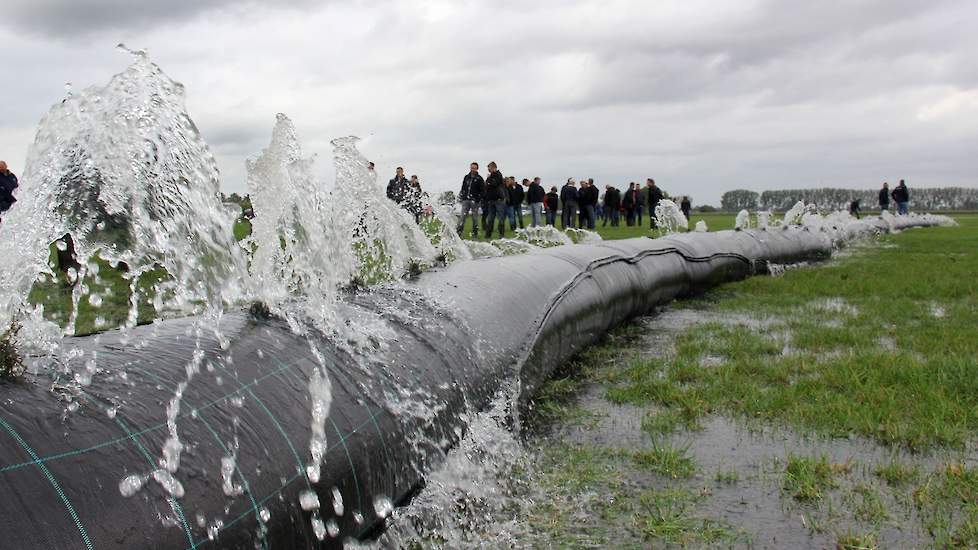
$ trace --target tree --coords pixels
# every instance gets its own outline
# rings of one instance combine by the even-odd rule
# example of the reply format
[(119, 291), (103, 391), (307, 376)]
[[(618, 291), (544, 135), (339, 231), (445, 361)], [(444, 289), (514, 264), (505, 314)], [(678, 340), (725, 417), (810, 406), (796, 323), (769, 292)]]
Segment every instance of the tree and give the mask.
[(756, 210), (758, 205), (759, 193), (744, 189), (738, 189), (725, 192), (721, 198), (721, 208), (725, 211), (729, 211), (733, 212), (745, 209), (750, 210)]

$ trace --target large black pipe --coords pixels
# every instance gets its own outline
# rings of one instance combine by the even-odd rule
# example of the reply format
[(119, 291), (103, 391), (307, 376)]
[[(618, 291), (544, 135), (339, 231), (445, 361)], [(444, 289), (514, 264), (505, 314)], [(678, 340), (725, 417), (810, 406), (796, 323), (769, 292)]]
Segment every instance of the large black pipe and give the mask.
[[(73, 367), (94, 356), (101, 369), (90, 386), (79, 387), (57, 368), (45, 368), (23, 380), (0, 385), (0, 548), (41, 549), (84, 548), (253, 548), (258, 538), (274, 549), (339, 547), (346, 537), (363, 537), (382, 523), (384, 496), (397, 503), (416, 491), (426, 471), (465, 433), (467, 416), (482, 410), (505, 382), (518, 376), (525, 396), (558, 365), (616, 325), (668, 301), (765, 270), (767, 265), (828, 258), (833, 246), (829, 233), (794, 228), (689, 234), (557, 247), (524, 255), (463, 262), (421, 276), (407, 286), (354, 295), (340, 302), (340, 316), (371, 327), (369, 341), (353, 346), (314, 334), (298, 336), (282, 321), (236, 312), (222, 321), (223, 345), (206, 331), (195, 337), (193, 319), (173, 319), (119, 333), (72, 339), (65, 344), (85, 351)], [(185, 448), (177, 477), (185, 488), (182, 498), (172, 498), (153, 480), (133, 497), (120, 495), (120, 479), (154, 470), (167, 435), (166, 408), (195, 354), (202, 354), (201, 369), (184, 391), (177, 426)], [(304, 474), (311, 431), (308, 383), (320, 360), (321, 353), (332, 385), (332, 404), (326, 424), (328, 447), (319, 483), (311, 483)], [(320, 541), (298, 502), (300, 492), (311, 489), (319, 495), (323, 520), (335, 519), (340, 533)], [(242, 495), (225, 496), (220, 461), (233, 452), (238, 459), (232, 485), (242, 486)], [(888, 230), (887, 224), (877, 220), (848, 228), (845, 237)], [(342, 513), (334, 513), (333, 487), (342, 497)]]

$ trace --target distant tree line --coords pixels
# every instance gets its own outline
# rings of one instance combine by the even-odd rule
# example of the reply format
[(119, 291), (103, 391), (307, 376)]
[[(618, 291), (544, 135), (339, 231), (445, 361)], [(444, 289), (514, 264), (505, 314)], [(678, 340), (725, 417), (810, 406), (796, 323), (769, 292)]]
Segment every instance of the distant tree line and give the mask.
[[(846, 209), (852, 201), (859, 200), (863, 208), (872, 208), (878, 204), (878, 189), (859, 190), (855, 189), (823, 188), (805, 189), (769, 190), (761, 193), (744, 189), (731, 190), (723, 194), (720, 205), (724, 211), (755, 210), (787, 210), (800, 200), (824, 209)], [(919, 210), (978, 210), (978, 189), (955, 187), (929, 188), (918, 188), (910, 187), (910, 203), (913, 208)]]

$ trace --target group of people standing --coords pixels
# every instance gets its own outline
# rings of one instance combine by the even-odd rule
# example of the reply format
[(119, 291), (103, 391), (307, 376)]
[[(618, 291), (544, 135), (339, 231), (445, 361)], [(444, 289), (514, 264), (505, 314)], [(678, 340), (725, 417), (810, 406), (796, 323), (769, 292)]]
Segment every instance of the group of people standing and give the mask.
[[(386, 189), (386, 194), (387, 198), (399, 204), (410, 213), (414, 215), (416, 223), (420, 223), (421, 218), (426, 209), (431, 207), (427, 204), (427, 196), (422, 189), (417, 175), (412, 175), (409, 180), (404, 174), (404, 169), (401, 167), (397, 167), (395, 177), (390, 180)], [(370, 163), (371, 169), (374, 163)]]
[[(467, 221), (471, 217), (471, 236), (477, 238), (481, 229), (488, 238), (496, 230), (500, 238), (505, 236), (507, 219), (511, 230), (524, 227), (523, 206), (528, 205), (530, 213), (530, 226), (550, 225), (556, 227), (558, 211), (561, 215), (561, 226), (566, 229), (576, 227), (594, 229), (599, 218), (607, 225), (618, 226), (623, 212), (628, 225), (641, 224), (643, 209), (648, 209), (651, 227), (657, 227), (654, 208), (666, 196), (652, 178), (647, 179), (645, 189), (632, 182), (622, 198), (622, 192), (610, 185), (606, 186), (603, 198), (592, 178), (582, 179), (578, 182), (570, 177), (559, 191), (555, 185), (546, 191), (538, 176), (532, 180), (525, 178), (520, 183), (514, 177), (504, 177), (495, 162), (489, 162), (486, 179), (479, 173), (479, 163), (472, 162), (468, 173), (464, 176), (458, 196), (461, 212), (457, 230), (462, 235)], [(683, 208), (687, 218), (691, 207), (688, 197), (684, 197)]]
[(896, 204), (897, 214), (901, 215), (905, 215), (909, 214), (909, 191), (903, 179), (901, 179), (898, 185), (890, 192), (888, 182), (884, 182), (882, 187), (879, 192), (879, 206), (881, 211), (888, 211), (891, 200)]

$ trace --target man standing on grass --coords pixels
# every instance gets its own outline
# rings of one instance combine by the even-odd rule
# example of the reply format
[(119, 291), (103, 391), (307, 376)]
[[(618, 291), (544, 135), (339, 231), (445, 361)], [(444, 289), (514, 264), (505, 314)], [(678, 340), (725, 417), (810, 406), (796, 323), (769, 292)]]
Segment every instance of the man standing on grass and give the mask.
[(543, 205), (546, 194), (542, 186), (540, 177), (535, 177), (528, 187), (527, 194), (527, 202), (529, 203), (531, 216), (531, 227), (536, 227), (541, 225), (542, 219)]
[(506, 206), (508, 194), (502, 173), (499, 171), (495, 162), (490, 162), (488, 165), (489, 175), (486, 180), (486, 189), (484, 195), (488, 211), (484, 228), (486, 237), (491, 237), (493, 225), (498, 222), (498, 230), (499, 238), (505, 237), (505, 220)]
[(663, 193), (652, 178), (648, 178), (646, 184), (647, 188), (646, 190), (647, 202), (651, 228), (654, 229), (658, 226), (658, 223), (655, 212), (655, 208), (664, 197)]
[(9, 171), (6, 161), (0, 160), (0, 215), (10, 209), (17, 199), (13, 195), (14, 190), (18, 187), (18, 179), (13, 173)]
[(605, 194), (605, 201), (606, 223), (609, 218), (612, 227), (618, 227), (620, 222), (621, 197), (618, 189), (609, 185)]
[(909, 192), (904, 180), (901, 179), (898, 185), (891, 194), (891, 196), (897, 205), (897, 213), (900, 215), (907, 215), (909, 212)]
[(483, 198), (485, 183), (482, 177), (479, 173), (479, 164), (474, 162), (470, 164), (470, 172), (464, 176), (461, 188), (459, 194), (459, 201), (461, 205), (461, 216), (460, 221), (457, 227), (457, 232), (460, 236), (463, 234), (465, 222), (467, 217), (471, 216), (472, 220), (472, 238), (478, 238), (478, 228), (480, 223), (479, 216), (479, 211)]
[(586, 215), (587, 229), (594, 230), (596, 226), (596, 207), (599, 200), (600, 194), (597, 188), (589, 178), (586, 190), (584, 191), (586, 204), (584, 208)]
[[(523, 212), (522, 207), (525, 197), (525, 191), (524, 186), (517, 182), (515, 178), (512, 178), (512, 185), (510, 189), (509, 205), (512, 210), (511, 218), (511, 228), (515, 231), (517, 222), (520, 229), (524, 229)], [(529, 180), (524, 178), (523, 183), (528, 184)]]
[(625, 213), (627, 226), (633, 226), (635, 223), (635, 207), (639, 200), (638, 192), (636, 189), (636, 185), (634, 182), (630, 182), (628, 189), (625, 194), (623, 201), (623, 205)]
[(574, 180), (570, 177), (561, 190), (560, 195), (560, 200), (562, 207), (562, 229), (575, 227), (575, 223), (577, 214), (578, 202), (578, 190), (576, 189)]
[(879, 206), (881, 213), (884, 211), (888, 211), (889, 207), (890, 199), (890, 192), (888, 186), (888, 182), (884, 182), (882, 188), (879, 192), (878, 197)]

